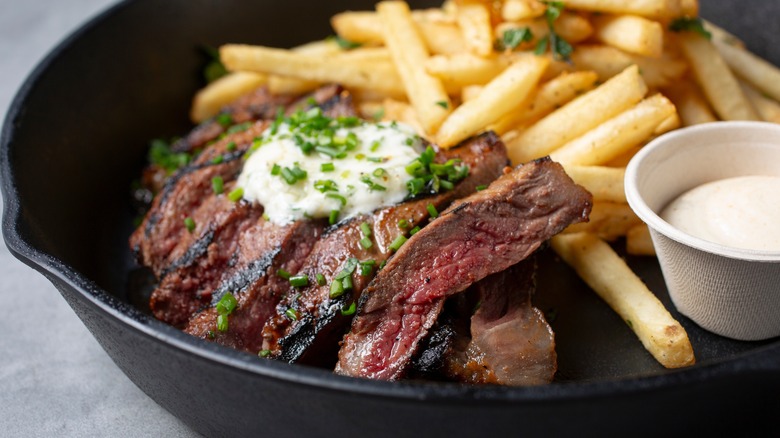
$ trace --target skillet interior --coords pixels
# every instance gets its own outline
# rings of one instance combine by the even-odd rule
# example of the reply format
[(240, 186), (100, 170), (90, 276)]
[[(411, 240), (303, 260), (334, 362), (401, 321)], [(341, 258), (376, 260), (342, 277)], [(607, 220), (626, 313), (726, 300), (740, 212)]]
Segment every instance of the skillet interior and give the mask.
[[(779, 411), (780, 402), (775, 395), (780, 387), (780, 343), (777, 339), (758, 343), (737, 342), (706, 333), (678, 314), (690, 335), (700, 364), (687, 370), (665, 371), (645, 352), (624, 324), (567, 269), (546, 253), (536, 303), (544, 310), (554, 310), (560, 369), (556, 384), (546, 387), (518, 389), (468, 387), (426, 383), (389, 384), (340, 378), (325, 371), (272, 363), (192, 339), (152, 319), (132, 305), (135, 288), (128, 286), (132, 265), (126, 243), (134, 216), (128, 200), (129, 184), (142, 166), (148, 139), (182, 133), (189, 127), (186, 116), (191, 95), (201, 84), (198, 74), (205, 60), (197, 46), (236, 42), (259, 43), (274, 46), (291, 46), (330, 34), (326, 18), (339, 10), (371, 8), (372, 2), (348, 2), (168, 1), (142, 0), (120, 4), (71, 37), (40, 65), (15, 100), (3, 131), (4, 236), (13, 253), (42, 272), (55, 284), (118, 365), (152, 398), (201, 432), (206, 433), (268, 431), (322, 425), (322, 433), (344, 425), (360, 426), (384, 434), (429, 430), (459, 434), (506, 430), (522, 419), (533, 420), (529, 432), (548, 432), (599, 423), (603, 409), (612, 409), (623, 418), (611, 424), (616, 428), (646, 415), (663, 416), (682, 406), (694, 417), (715, 410), (759, 414)], [(703, 1), (703, 14), (745, 36), (751, 48), (779, 63), (780, 53), (770, 38), (780, 5), (767, 2), (746, 9), (739, 1)], [(669, 306), (656, 261), (637, 257), (630, 262)], [(394, 415), (408, 419), (399, 424)]]

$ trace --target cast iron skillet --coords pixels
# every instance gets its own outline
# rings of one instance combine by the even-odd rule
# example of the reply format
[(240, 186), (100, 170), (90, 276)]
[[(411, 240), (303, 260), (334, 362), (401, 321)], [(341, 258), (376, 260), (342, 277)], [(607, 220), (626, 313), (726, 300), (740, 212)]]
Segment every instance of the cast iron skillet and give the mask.
[[(128, 188), (142, 166), (149, 139), (184, 133), (189, 126), (186, 116), (191, 95), (202, 84), (199, 75), (204, 62), (199, 46), (238, 42), (287, 47), (330, 34), (327, 17), (342, 9), (371, 9), (373, 2), (353, 0), (342, 2), (292, 1), (141, 0), (124, 2), (106, 12), (67, 39), (42, 62), (20, 90), (10, 110), (2, 134), (2, 187), (5, 203), (3, 230), (7, 245), (17, 257), (45, 275), (55, 285), (118, 366), (150, 397), (199, 432), (209, 435), (290, 434), (396, 436), (400, 434), (459, 436), (512, 432), (532, 436), (558, 433), (647, 435), (707, 431), (772, 431), (780, 408), (780, 339), (752, 343), (732, 341), (705, 332), (675, 313), (690, 334), (699, 364), (684, 370), (664, 370), (644, 350), (619, 318), (548, 252), (543, 255), (537, 304), (550, 315), (557, 338), (560, 370), (555, 384), (529, 388), (476, 387), (430, 382), (387, 383), (344, 378), (323, 370), (272, 362), (189, 337), (149, 316), (137, 300), (134, 267), (125, 242), (133, 227)], [(743, 36), (754, 51), (780, 64), (780, 52), (774, 32), (780, 12), (780, 2), (702, 1), (703, 15)], [(638, 257), (628, 261), (671, 308), (656, 261)]]

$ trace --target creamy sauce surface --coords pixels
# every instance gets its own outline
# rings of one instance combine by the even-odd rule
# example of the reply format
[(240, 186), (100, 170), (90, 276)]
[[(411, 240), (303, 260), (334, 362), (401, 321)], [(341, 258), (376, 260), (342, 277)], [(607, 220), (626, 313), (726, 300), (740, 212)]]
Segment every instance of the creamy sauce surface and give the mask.
[(670, 224), (691, 235), (712, 242), (735, 248), (769, 251), (780, 251), (780, 177), (772, 176), (746, 176), (720, 180), (702, 185), (683, 194), (673, 201), (659, 215)]
[[(361, 123), (357, 126), (341, 127), (331, 132), (332, 138), (323, 140), (322, 135), (315, 132), (310, 135), (299, 132), (282, 122), (273, 132), (267, 130), (260, 139), (260, 145), (249, 156), (238, 179), (238, 186), (243, 188), (243, 198), (264, 205), (266, 217), (272, 222), (283, 224), (307, 217), (316, 218), (328, 218), (337, 211), (340, 220), (403, 201), (409, 193), (406, 184), (410, 177), (404, 168), (420, 156), (421, 141), (412, 127), (398, 123)], [(317, 145), (330, 145), (351, 141), (350, 149), (337, 157), (313, 150), (306, 153), (301, 146), (302, 142)], [(288, 177), (290, 171), (305, 172), (305, 176), (291, 184), (285, 177), (285, 168)]]

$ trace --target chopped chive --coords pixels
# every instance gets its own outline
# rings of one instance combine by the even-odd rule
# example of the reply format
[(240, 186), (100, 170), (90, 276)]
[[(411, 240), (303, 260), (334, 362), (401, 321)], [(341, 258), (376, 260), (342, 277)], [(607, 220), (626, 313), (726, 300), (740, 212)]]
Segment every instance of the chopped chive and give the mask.
[(370, 249), (373, 245), (373, 244), (370, 238), (366, 237), (365, 237), (361, 239), (359, 243), (365, 249)]
[(218, 195), (223, 193), (224, 189), (224, 182), (223, 178), (219, 176), (216, 176), (212, 178), (212, 189), (214, 193)]
[(221, 298), (215, 307), (216, 311), (220, 314), (230, 315), (237, 306), (237, 300), (232, 293), (228, 292)]
[(352, 277), (353, 276), (349, 275), (345, 277), (341, 280), (341, 283), (344, 291), (351, 290), (353, 287)]
[(321, 171), (324, 172), (330, 172), (335, 170), (335, 166), (334, 163), (330, 162), (326, 163), (322, 163), (321, 166)]
[(476, 187), (476, 191), (480, 191), (484, 190), (489, 186), (485, 185), (479, 185)]
[(418, 225), (411, 230), (410, 231), (410, 235), (415, 235), (416, 233), (420, 231), (420, 227)]
[(216, 116), (216, 120), (221, 126), (226, 127), (232, 125), (233, 121), (232, 115), (228, 113), (223, 113)]
[(342, 206), (346, 206), (347, 201), (345, 197), (339, 194), (332, 193), (328, 193), (327, 195), (326, 193), (326, 197), (338, 200)]
[(339, 210), (331, 210), (330, 214), (329, 215), (329, 224), (332, 225), (336, 223), (337, 223), (340, 212)]
[(228, 198), (233, 202), (236, 202), (240, 200), (243, 196), (244, 192), (243, 188), (240, 187), (235, 189), (228, 194)]
[(281, 171), (281, 167), (277, 164), (274, 164), (271, 170), (271, 175), (276, 176), (280, 175)]
[(436, 104), (437, 105), (445, 109), (448, 109), (449, 107), (449, 105), (447, 101), (437, 101)]
[(298, 276), (293, 276), (289, 278), (289, 282), (291, 286), (296, 287), (303, 287), (308, 286), (309, 282), (309, 280), (308, 276), (304, 275), (296, 275)]
[(442, 189), (447, 190), (451, 190), (454, 188), (454, 184), (451, 182), (447, 180), (442, 179), (439, 181)]
[(378, 140), (375, 141), (371, 143), (370, 150), (372, 152), (376, 152), (379, 148), (381, 146), (381, 142)]
[(370, 237), (372, 233), (369, 224), (366, 222), (362, 222), (360, 225), (361, 231), (365, 237)]
[[(385, 161), (385, 159), (381, 157), (366, 157), (367, 161), (378, 163), (381, 163)], [(380, 175), (374, 175), (377, 176), (382, 176)]]
[(344, 290), (343, 285), (341, 280), (334, 280), (331, 284), (330, 289), (329, 296), (332, 300), (333, 299), (337, 298), (344, 294)]
[(291, 185), (295, 184), (298, 180), (290, 168), (286, 167), (285, 167), (281, 169), (281, 175), (284, 180), (290, 185)]
[(291, 172), (295, 177), (298, 180), (302, 180), (306, 178), (308, 174), (305, 170), (303, 170), (296, 164), (291, 170)]
[(323, 274), (319, 273), (317, 273), (315, 277), (316, 277), (316, 281), (319, 286), (323, 286), (326, 284), (326, 280)]
[(291, 278), (291, 274), (287, 271), (283, 269), (278, 269), (277, 271), (277, 275), (282, 278), (288, 280)]
[(231, 141), (226, 146), (226, 150), (230, 152), (234, 151), (237, 149), (237, 145), (235, 142)]
[(373, 176), (378, 177), (378, 178), (381, 177), (385, 176), (387, 173), (387, 171), (383, 168), (377, 168), (372, 172)]
[(290, 319), (294, 321), (298, 320), (298, 313), (295, 309), (291, 308), (289, 308), (285, 311), (285, 315)]
[(228, 134), (232, 134), (242, 132), (247, 130), (252, 124), (252, 122), (245, 122), (243, 123), (234, 125), (227, 129), (226, 132)]
[(369, 276), (373, 268), (376, 264), (375, 260), (370, 259), (360, 263), (360, 275), (363, 276)]
[(432, 218), (437, 218), (439, 215), (439, 213), (433, 204), (429, 203), (426, 207), (426, 208), (428, 212)]
[(314, 186), (319, 192), (324, 193), (330, 191), (338, 191), (338, 187), (336, 182), (332, 180), (318, 180), (314, 182)]
[(228, 331), (228, 315), (224, 314), (219, 314), (217, 318), (217, 330), (221, 332), (225, 332)]
[(268, 349), (264, 349), (259, 351), (258, 356), (264, 358), (270, 356), (271, 352), (272, 351)]
[(224, 162), (224, 159), (223, 155), (218, 155), (211, 159), (211, 164), (220, 164)]
[(193, 233), (196, 227), (196, 225), (195, 220), (190, 217), (188, 217), (184, 219), (184, 224), (189, 233)]
[(340, 311), (342, 315), (347, 316), (354, 314), (356, 310), (356, 303), (353, 301), (349, 306), (341, 307)]
[(406, 237), (402, 235), (399, 235), (389, 246), (390, 250), (396, 251), (407, 241)]
[(409, 227), (409, 223), (406, 219), (402, 219), (398, 221), (398, 227), (402, 229), (405, 229)]
[(337, 158), (341, 155), (341, 151), (333, 147), (320, 145), (315, 147), (315, 150), (318, 152), (331, 157), (332, 158)]

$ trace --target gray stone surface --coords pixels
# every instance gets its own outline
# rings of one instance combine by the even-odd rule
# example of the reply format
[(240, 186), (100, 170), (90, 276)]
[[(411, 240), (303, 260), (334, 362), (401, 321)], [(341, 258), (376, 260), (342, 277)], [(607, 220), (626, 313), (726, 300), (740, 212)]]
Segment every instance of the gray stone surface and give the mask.
[[(35, 436), (95, 436), (108, 437), (141, 436), (187, 437), (198, 436), (144, 394), (114, 365), (52, 285), (42, 276), (13, 257), (4, 245), (0, 245), (0, 300), (4, 307), (0, 323), (0, 436), (30, 437)], [(38, 0), (26, 1), (0, 0), (0, 117), (4, 118), (11, 100), (24, 79), (40, 60), (64, 37), (88, 19), (115, 2), (111, 0)]]

